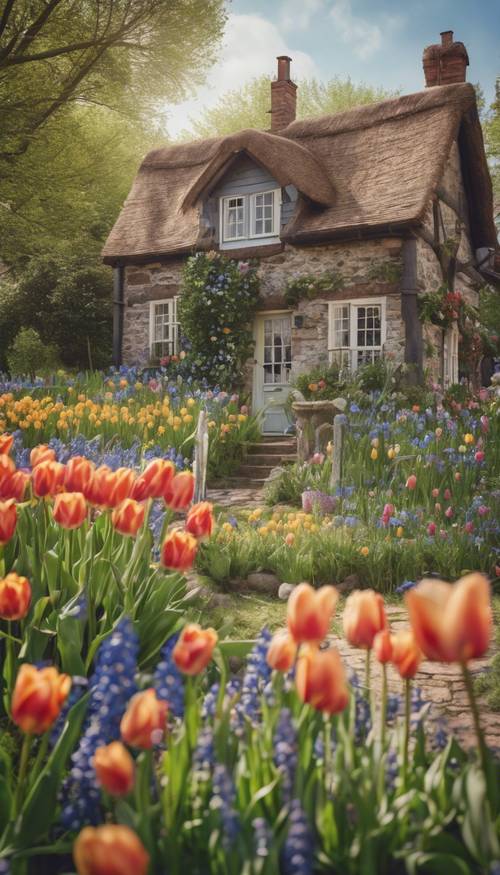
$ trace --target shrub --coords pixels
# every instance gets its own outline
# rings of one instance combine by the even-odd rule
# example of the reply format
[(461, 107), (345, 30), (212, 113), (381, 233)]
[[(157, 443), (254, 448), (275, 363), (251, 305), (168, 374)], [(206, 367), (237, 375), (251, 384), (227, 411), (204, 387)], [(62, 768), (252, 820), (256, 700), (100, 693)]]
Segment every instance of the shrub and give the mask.
[(7, 354), (8, 367), (12, 376), (27, 375), (32, 379), (39, 373), (55, 367), (57, 362), (57, 349), (52, 345), (47, 345), (43, 343), (38, 332), (31, 328), (22, 328), (16, 336)]
[(338, 365), (334, 364), (330, 365), (326, 364), (317, 366), (309, 371), (299, 374), (295, 379), (293, 385), (299, 390), (306, 400), (332, 400), (338, 396), (341, 386), (339, 383), (339, 370)]

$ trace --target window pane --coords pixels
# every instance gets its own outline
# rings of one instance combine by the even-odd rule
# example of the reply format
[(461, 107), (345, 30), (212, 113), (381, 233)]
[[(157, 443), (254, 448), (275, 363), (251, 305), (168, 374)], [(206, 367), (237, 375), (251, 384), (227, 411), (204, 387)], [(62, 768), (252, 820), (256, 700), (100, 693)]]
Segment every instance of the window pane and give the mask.
[(272, 234), (274, 229), (274, 192), (266, 192), (268, 193), (254, 195), (254, 221), (253, 234), (258, 235)]
[(154, 358), (160, 358), (166, 355), (171, 355), (177, 352), (178, 348), (180, 330), (177, 318), (176, 298), (153, 304), (153, 308), (151, 324), (151, 353)]

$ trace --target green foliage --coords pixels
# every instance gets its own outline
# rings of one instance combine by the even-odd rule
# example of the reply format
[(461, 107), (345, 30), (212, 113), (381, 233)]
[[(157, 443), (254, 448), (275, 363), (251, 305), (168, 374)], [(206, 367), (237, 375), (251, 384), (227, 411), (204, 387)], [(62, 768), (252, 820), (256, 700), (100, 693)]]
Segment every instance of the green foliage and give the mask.
[(340, 290), (343, 286), (344, 282), (342, 276), (334, 271), (328, 271), (319, 275), (309, 274), (290, 278), (287, 282), (284, 293), (284, 298), (287, 305), (291, 307), (296, 307), (300, 300), (305, 299), (311, 300), (324, 293)]
[(332, 400), (338, 396), (341, 386), (339, 382), (339, 368), (337, 364), (326, 364), (316, 366), (310, 370), (300, 374), (294, 379), (293, 384), (295, 388), (299, 390), (306, 400)]
[[(270, 81), (275, 73), (271, 71), (253, 79), (240, 89), (228, 90), (216, 104), (203, 112), (199, 117), (192, 119), (190, 129), (183, 132), (183, 139), (199, 138), (225, 135), (247, 128), (270, 129)], [(300, 80), (297, 95), (297, 117), (301, 118), (344, 111), (360, 105), (376, 102), (392, 96), (397, 96), (397, 92), (391, 92), (362, 83), (353, 83), (350, 77), (343, 78), (338, 76), (326, 82), (320, 82), (316, 79)]]
[[(96, 263), (87, 263), (84, 257), (67, 260), (56, 259), (47, 256), (31, 261), (26, 267), (18, 284), (6, 281), (0, 285), (0, 338), (3, 342), (0, 346), (5, 350), (20, 327), (31, 327), (37, 332), (45, 344), (55, 346), (60, 361), (66, 366), (84, 368), (103, 367), (109, 363), (111, 346), (111, 277), (108, 269)], [(0, 370), (6, 364), (0, 351)], [(37, 368), (49, 367), (46, 361)]]
[(375, 280), (386, 282), (396, 282), (401, 278), (402, 272), (402, 264), (393, 260), (386, 260), (386, 261), (375, 263), (371, 266), (368, 272), (368, 279)]
[(18, 376), (26, 375), (34, 379), (37, 373), (43, 372), (55, 366), (57, 358), (55, 347), (46, 344), (42, 341), (38, 332), (31, 328), (22, 328), (16, 336), (12, 344), (7, 351), (7, 361), (10, 374)]
[(179, 320), (188, 343), (189, 354), (195, 378), (202, 379), (209, 378), (212, 385), (236, 387), (242, 382), (244, 367), (253, 350), (252, 320), (259, 303), (259, 286), (256, 268), (242, 262), (237, 262), (214, 252), (198, 254), (188, 259), (183, 273), (183, 287), (178, 306)]
[(498, 204), (500, 197), (500, 77), (496, 79), (495, 90), (495, 97), (494, 101), (486, 115), (483, 126), (486, 150), (493, 184), (494, 196), (494, 202)]

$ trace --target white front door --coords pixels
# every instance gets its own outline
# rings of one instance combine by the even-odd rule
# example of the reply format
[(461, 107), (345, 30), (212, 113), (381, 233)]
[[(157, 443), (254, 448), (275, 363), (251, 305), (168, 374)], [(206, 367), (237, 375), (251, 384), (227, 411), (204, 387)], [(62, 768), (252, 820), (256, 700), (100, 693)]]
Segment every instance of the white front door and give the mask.
[(291, 314), (287, 312), (257, 314), (255, 322), (255, 361), (253, 399), (254, 410), (264, 410), (263, 433), (283, 434), (290, 422), (284, 407), (290, 392), (291, 348)]

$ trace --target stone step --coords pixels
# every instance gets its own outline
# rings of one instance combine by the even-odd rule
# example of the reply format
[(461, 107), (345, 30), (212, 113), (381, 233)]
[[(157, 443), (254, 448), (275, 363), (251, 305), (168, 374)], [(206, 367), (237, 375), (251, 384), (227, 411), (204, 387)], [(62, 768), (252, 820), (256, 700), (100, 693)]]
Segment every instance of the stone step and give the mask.
[(280, 455), (266, 452), (267, 453), (257, 454), (257, 453), (249, 455), (245, 464), (259, 465), (260, 466), (266, 465), (270, 467), (274, 467), (279, 464), (296, 462), (297, 458), (296, 454), (287, 454), (279, 456)]
[(296, 451), (296, 441), (286, 441), (282, 440), (278, 441), (266, 441), (268, 440), (257, 443), (248, 444), (248, 455), (259, 454), (270, 454), (274, 455), (289, 454), (292, 452)]
[(224, 483), (228, 488), (251, 488), (260, 489), (264, 486), (266, 479), (242, 477), (235, 476), (231, 477), (225, 478)]
[(247, 464), (242, 464), (237, 471), (236, 474), (239, 478), (247, 478), (251, 479), (255, 478), (265, 480), (269, 475), (273, 466), (267, 466)]

